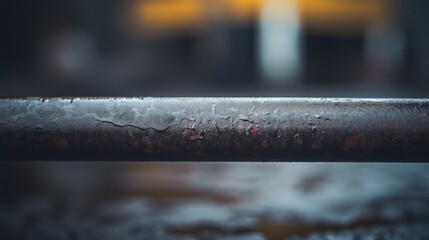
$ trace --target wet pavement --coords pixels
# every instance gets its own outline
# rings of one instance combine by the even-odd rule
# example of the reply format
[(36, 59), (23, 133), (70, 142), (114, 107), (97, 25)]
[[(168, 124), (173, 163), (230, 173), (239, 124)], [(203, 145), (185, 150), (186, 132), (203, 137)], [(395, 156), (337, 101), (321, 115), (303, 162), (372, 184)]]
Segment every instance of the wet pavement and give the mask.
[(380, 239), (429, 239), (429, 164), (306, 163), (128, 163), (39, 162), (35, 163), (2, 163), (1, 171), (0, 239), (209, 239)]

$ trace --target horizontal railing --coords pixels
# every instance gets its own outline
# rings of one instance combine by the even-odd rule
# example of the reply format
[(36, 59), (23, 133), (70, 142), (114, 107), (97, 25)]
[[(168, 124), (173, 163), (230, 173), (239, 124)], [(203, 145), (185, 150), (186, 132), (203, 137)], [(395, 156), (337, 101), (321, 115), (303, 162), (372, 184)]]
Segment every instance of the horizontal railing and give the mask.
[(325, 98), (74, 98), (29, 98), (25, 99), (0, 99), (0, 160), (128, 160), (157, 161), (334, 161), (429, 162), (429, 99), (367, 99)]

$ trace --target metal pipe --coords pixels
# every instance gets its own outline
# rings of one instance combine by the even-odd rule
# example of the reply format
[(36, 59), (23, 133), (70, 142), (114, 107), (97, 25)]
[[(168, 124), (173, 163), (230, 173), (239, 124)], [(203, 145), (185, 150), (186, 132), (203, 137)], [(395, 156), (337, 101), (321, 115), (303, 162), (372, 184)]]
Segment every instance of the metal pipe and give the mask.
[(25, 99), (0, 99), (0, 160), (101, 160), (190, 161), (382, 161), (429, 162), (429, 99), (349, 99), (327, 98), (77, 98), (73, 99), (55, 98), (29, 98)]

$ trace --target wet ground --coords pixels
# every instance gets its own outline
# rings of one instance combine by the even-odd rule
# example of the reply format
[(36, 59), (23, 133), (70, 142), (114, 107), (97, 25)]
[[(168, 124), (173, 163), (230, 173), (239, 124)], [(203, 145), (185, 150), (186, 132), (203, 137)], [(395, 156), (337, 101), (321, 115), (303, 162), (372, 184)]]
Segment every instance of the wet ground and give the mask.
[(264, 163), (126, 163), (40, 162), (36, 163), (1, 164), (0, 175), (0, 239), (190, 239), (273, 239), (429, 239), (429, 164), (414, 164)]

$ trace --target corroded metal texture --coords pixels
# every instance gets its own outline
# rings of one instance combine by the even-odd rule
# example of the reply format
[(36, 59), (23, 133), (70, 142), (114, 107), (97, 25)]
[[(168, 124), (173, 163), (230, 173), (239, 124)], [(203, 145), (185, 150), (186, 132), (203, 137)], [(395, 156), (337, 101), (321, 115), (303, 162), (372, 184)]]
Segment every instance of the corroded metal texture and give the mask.
[(109, 98), (43, 99), (33, 99), (0, 99), (0, 155), (2, 160), (62, 159), (87, 160), (140, 160), (169, 161), (179, 160), (206, 161), (210, 160), (223, 161), (429, 161), (429, 99), (344, 99), (322, 98)]

